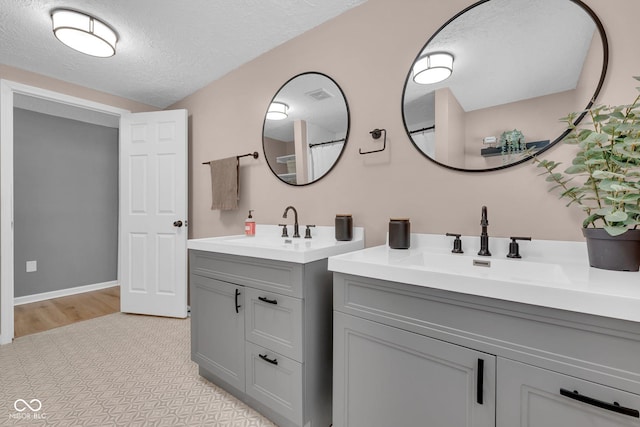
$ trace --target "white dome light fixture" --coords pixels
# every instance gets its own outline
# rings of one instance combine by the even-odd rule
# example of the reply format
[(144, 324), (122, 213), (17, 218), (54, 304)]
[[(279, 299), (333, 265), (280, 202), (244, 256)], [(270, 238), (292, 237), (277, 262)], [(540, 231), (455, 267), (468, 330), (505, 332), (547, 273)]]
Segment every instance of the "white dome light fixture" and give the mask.
[(279, 102), (272, 102), (270, 105), (266, 115), (267, 120), (282, 120), (288, 117), (287, 113), (289, 109), (289, 105)]
[(115, 55), (117, 38), (115, 31), (99, 20), (83, 13), (71, 10), (63, 9), (52, 10), (51, 16), (54, 35), (64, 44), (78, 51), (92, 56), (101, 57), (110, 57)]
[(453, 64), (453, 57), (451, 54), (442, 52), (443, 53), (433, 53), (425, 56), (416, 61), (413, 67), (413, 80), (419, 84), (431, 84), (440, 82), (448, 78), (452, 74)]

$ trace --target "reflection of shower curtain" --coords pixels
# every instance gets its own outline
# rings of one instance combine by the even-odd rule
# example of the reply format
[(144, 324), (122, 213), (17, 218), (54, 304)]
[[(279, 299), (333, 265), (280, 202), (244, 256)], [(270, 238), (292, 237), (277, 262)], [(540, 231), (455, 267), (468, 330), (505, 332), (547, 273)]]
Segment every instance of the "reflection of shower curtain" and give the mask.
[(311, 181), (319, 178), (326, 174), (336, 161), (342, 150), (344, 142), (337, 142), (337, 143), (313, 146), (310, 148), (311, 158), (311, 171), (310, 169)]
[(424, 132), (412, 134), (412, 138), (415, 143), (421, 151), (431, 158), (435, 160), (435, 132), (433, 130)]

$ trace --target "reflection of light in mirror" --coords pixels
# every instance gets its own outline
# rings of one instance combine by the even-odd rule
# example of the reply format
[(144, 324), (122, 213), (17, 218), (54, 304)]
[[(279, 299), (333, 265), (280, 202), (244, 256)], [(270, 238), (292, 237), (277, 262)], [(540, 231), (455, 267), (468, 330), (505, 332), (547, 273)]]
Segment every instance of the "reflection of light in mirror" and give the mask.
[(431, 84), (440, 82), (446, 79), (452, 74), (453, 56), (447, 53), (433, 53), (435, 54), (430, 54), (416, 61), (413, 67), (414, 81), (419, 84)]
[(287, 113), (289, 109), (288, 105), (283, 103), (277, 102), (272, 102), (269, 107), (268, 111), (265, 117), (270, 120), (282, 120), (288, 117)]

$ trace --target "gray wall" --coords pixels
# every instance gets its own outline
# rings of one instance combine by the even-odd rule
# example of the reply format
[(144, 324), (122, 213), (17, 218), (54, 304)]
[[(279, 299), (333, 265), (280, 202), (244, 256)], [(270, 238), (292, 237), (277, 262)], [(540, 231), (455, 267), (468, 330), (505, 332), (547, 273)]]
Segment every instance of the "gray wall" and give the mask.
[[(15, 286), (14, 295), (18, 297), (117, 280), (118, 192), (118, 129), (95, 125), (14, 108), (14, 248)], [(26, 273), (26, 261), (37, 260), (37, 271)]]

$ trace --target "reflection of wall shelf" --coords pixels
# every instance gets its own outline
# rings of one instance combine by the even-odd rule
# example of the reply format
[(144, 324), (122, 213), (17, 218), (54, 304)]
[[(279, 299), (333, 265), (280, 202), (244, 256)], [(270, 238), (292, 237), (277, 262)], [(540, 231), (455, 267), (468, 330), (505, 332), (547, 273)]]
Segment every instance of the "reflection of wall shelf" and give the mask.
[(288, 183), (294, 184), (298, 183), (296, 181), (296, 173), (286, 173), (284, 174), (278, 174), (278, 177), (282, 180)]
[[(483, 157), (489, 157), (503, 155), (501, 147), (490, 147), (488, 148), (484, 148), (479, 151)], [(524, 144), (527, 149), (540, 149), (550, 144), (550, 140), (543, 140), (541, 141), (536, 141)]]
[(297, 159), (295, 154), (290, 154), (292, 155), (288, 155), (276, 157), (277, 164), (278, 163), (285, 164), (289, 161)]

